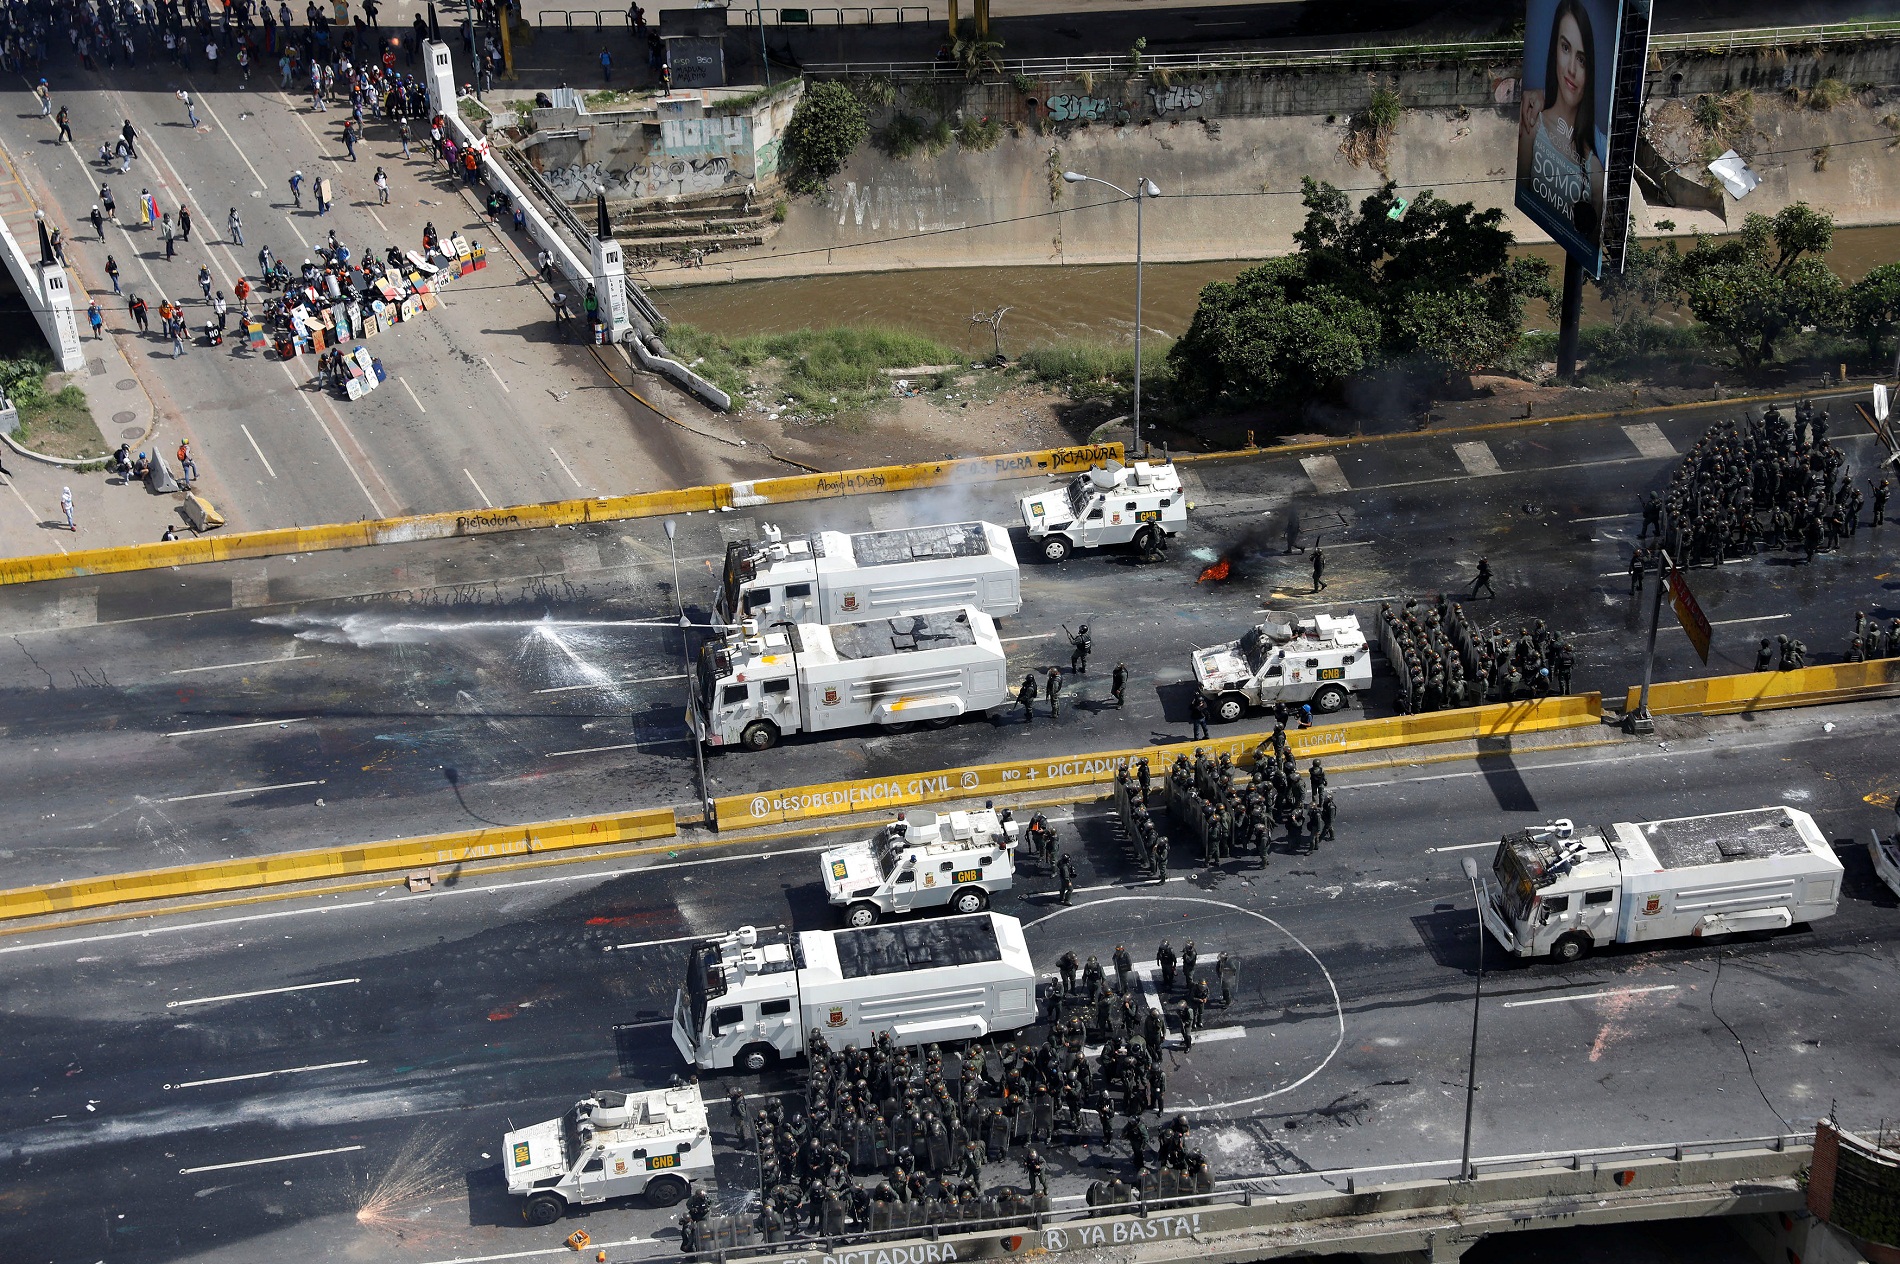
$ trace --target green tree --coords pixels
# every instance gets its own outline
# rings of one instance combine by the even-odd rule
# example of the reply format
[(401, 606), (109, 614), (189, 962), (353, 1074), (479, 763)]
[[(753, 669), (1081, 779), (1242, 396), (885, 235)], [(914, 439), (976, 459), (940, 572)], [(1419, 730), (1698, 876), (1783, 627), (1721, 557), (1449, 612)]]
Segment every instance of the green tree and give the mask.
[(1900, 263), (1888, 263), (1876, 267), (1846, 290), (1839, 317), (1839, 330), (1848, 336), (1865, 339), (1869, 361), (1883, 364), (1882, 345), (1900, 325)]
[(1510, 258), (1511, 236), (1498, 209), (1479, 212), (1471, 203), (1451, 204), (1426, 190), (1395, 219), (1398, 200), (1390, 182), (1354, 208), (1346, 192), (1309, 179), (1304, 182), (1305, 223), (1295, 238), (1300, 253), (1241, 274), (1232, 284), (1205, 287), (1193, 323), (1170, 353), (1176, 376), (1191, 397), (1242, 404), (1272, 399), (1298, 400), (1335, 390), (1345, 379), (1390, 357), (1415, 355), (1445, 371), (1476, 371), (1511, 349), (1521, 333), (1524, 302), (1549, 293), (1547, 266), (1540, 261)]
[(870, 128), (863, 105), (848, 85), (839, 81), (822, 81), (809, 84), (787, 127), (784, 140), (789, 185), (799, 192), (817, 192), (841, 169), (848, 156), (868, 138)]
[(1622, 272), (1607, 271), (1593, 282), (1611, 312), (1611, 328), (1601, 347), (1612, 357), (1645, 354), (1659, 343), (1656, 311), (1673, 301), (1678, 289), (1675, 270), (1681, 256), (1674, 241), (1651, 247), (1631, 239), (1627, 247)]
[(1697, 318), (1733, 349), (1742, 368), (1753, 371), (1772, 359), (1776, 343), (1789, 331), (1809, 324), (1836, 322), (1843, 292), (1839, 279), (1827, 268), (1824, 256), (1831, 246), (1834, 224), (1831, 216), (1798, 201), (1770, 217), (1757, 213), (1748, 215), (1737, 238), (1719, 242), (1697, 236), (1695, 247), (1682, 256), (1673, 269), (1682, 300)]
[(959, 27), (957, 36), (952, 45), (952, 58), (968, 79), (974, 79), (986, 72), (1000, 74), (1002, 70), (1000, 55), (1004, 45), (1001, 41), (978, 33), (975, 23), (966, 19)]
[(1244, 271), (1232, 281), (1205, 286), (1187, 333), (1171, 348), (1168, 357), (1185, 394), (1206, 402), (1225, 401), (1236, 405), (1267, 398), (1299, 400), (1321, 393), (1365, 367), (1377, 354), (1381, 333), (1379, 314), (1372, 307), (1329, 286), (1308, 283), (1302, 258), (1293, 255)]

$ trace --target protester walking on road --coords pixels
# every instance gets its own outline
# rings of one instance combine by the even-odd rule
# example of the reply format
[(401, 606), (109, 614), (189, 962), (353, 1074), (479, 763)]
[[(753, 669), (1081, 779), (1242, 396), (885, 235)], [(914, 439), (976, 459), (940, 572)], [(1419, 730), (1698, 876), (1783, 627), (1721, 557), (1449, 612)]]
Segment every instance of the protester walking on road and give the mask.
[(178, 216), (179, 240), (189, 243), (191, 234), (192, 222), (189, 207), (181, 206)]
[(1286, 546), (1284, 552), (1290, 554), (1297, 550), (1303, 553), (1307, 550), (1300, 543), (1300, 521), (1297, 511), (1290, 508), (1288, 512), (1286, 527)]
[(61, 495), (61, 506), (68, 530), (76, 534), (76, 524), (73, 498), (69, 487), (63, 487)]
[(227, 222), (230, 239), (233, 244), (239, 246), (244, 246), (241, 218), (236, 208), (232, 207), (229, 212)]
[(53, 108), (50, 90), (46, 79), (42, 77), (34, 88), (34, 94), (40, 105), (40, 117), (44, 118), (52, 115)]
[(175, 257), (176, 229), (172, 223), (168, 212), (163, 216), (161, 230), (165, 245), (165, 258), (169, 261)]
[(181, 88), (175, 93), (185, 107), (189, 124), (194, 129), (201, 125), (195, 111), (195, 105), (188, 91)]
[(138, 133), (128, 118), (123, 120), (121, 134), (126, 146), (128, 159), (137, 159), (136, 148)]
[(88, 215), (88, 219), (94, 228), (97, 239), (103, 242), (104, 238), (103, 227), (104, 217), (98, 204), (94, 203)]
[(116, 203), (108, 185), (102, 182), (99, 192), (99, 198), (105, 217), (117, 224)]
[(149, 333), (149, 313), (147, 303), (135, 294), (129, 299), (129, 310), (139, 328), (141, 333)]
[(1209, 729), (1208, 722), (1209, 708), (1205, 696), (1197, 689), (1191, 698), (1189, 707), (1192, 733), (1192, 740), (1205, 740), (1209, 738)]
[(379, 166), (373, 176), (374, 184), (378, 191), (379, 203), (386, 207), (389, 203), (388, 177), (385, 170)]
[(120, 282), (120, 270), (113, 256), (108, 255), (105, 262), (104, 269), (112, 286), (113, 292), (116, 296), (121, 293)]
[(57, 111), (56, 120), (59, 129), (58, 142), (69, 142), (74, 139), (70, 124), (69, 110), (63, 106)]
[(1125, 663), (1118, 662), (1112, 673), (1110, 694), (1114, 697), (1118, 709), (1125, 707), (1125, 690), (1128, 673)]
[(198, 274), (198, 281), (206, 301), (210, 301), (212, 290), (212, 278), (207, 266), (201, 264)]
[(89, 301), (88, 318), (95, 340), (101, 338), (103, 333), (103, 315), (98, 302), (96, 299)]
[(1316, 547), (1312, 554), (1312, 571), (1313, 585), (1312, 590), (1315, 594), (1330, 586), (1323, 579), (1325, 565), (1323, 551)]

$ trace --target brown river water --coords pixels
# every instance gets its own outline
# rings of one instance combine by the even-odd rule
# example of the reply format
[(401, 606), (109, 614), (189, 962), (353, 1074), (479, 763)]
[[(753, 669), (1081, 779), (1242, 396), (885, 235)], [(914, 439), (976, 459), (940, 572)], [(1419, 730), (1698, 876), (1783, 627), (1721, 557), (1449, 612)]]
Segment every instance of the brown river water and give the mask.
[[(1069, 341), (1130, 341), (1134, 326), (1134, 267), (1116, 266), (1027, 267), (930, 269), (774, 279), (650, 291), (666, 317), (734, 337), (834, 325), (891, 326), (926, 335), (973, 356), (991, 351), (991, 331), (970, 321), (971, 313), (1010, 306), (1003, 325), (1005, 353)], [(1230, 279), (1252, 261), (1145, 265), (1143, 283), (1143, 326), (1148, 335), (1178, 336), (1188, 327), (1202, 286)], [(1829, 256), (1830, 266), (1845, 279), (1854, 280), (1876, 265), (1900, 260), (1900, 225), (1839, 229)], [(1558, 250), (1552, 245), (1526, 245), (1521, 252), (1551, 261), (1553, 281), (1562, 274)], [(1609, 319), (1592, 286), (1585, 285), (1585, 323)], [(1536, 305), (1526, 313), (1528, 326), (1555, 330), (1556, 315)]]

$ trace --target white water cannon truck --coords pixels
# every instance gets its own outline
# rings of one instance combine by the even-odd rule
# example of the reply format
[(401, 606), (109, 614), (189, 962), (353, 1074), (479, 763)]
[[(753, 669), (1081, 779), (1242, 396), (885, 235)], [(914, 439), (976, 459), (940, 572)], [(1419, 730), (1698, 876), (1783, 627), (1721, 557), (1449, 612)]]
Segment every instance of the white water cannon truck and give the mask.
[(1207, 697), (1212, 715), (1225, 723), (1239, 720), (1253, 706), (1269, 706), (1279, 700), (1295, 705), (1310, 703), (1316, 713), (1331, 713), (1346, 706), (1355, 690), (1370, 685), (1372, 674), (1370, 654), (1356, 615), (1317, 615), (1306, 619), (1269, 611), (1265, 619), (1237, 640), (1193, 652), (1192, 667), (1201, 693)]
[(803, 731), (820, 732), (874, 724), (898, 733), (920, 722), (939, 727), (1009, 701), (1007, 658), (991, 617), (967, 606), (845, 624), (788, 623), (764, 630), (750, 620), (722, 639), (702, 644), (686, 721), (697, 738), (709, 747), (743, 746), (755, 752), (771, 748), (782, 736)]
[(717, 621), (730, 627), (750, 619), (767, 628), (779, 623), (838, 623), (930, 608), (970, 604), (996, 619), (1016, 615), (1022, 606), (1020, 568), (1006, 528), (976, 521), (850, 534), (829, 530), (787, 539), (779, 528), (765, 524), (762, 541), (734, 541), (727, 544), (722, 583), (713, 608)]
[(830, 905), (842, 909), (847, 926), (873, 926), (882, 916), (941, 906), (962, 915), (986, 910), (990, 894), (1013, 887), (1015, 851), (1022, 826), (988, 807), (975, 811), (954, 811), (947, 814), (915, 809), (879, 830), (874, 837), (822, 852), (819, 860)]
[(1114, 460), (1071, 477), (1063, 486), (1021, 498), (1020, 511), (1026, 533), (1050, 562), (1062, 562), (1076, 549), (1130, 543), (1146, 556), (1159, 555), (1169, 538), (1184, 529), (1189, 508), (1178, 472), (1172, 462), (1157, 464), (1137, 460), (1131, 467)]
[(570, 1206), (599, 1204), (608, 1200), (642, 1195), (648, 1207), (670, 1207), (687, 1197), (695, 1182), (713, 1178), (714, 1158), (706, 1107), (696, 1085), (631, 1093), (602, 1091), (580, 1101), (560, 1117), (508, 1132), (504, 1137), (502, 1167), (509, 1192), (522, 1200), (521, 1213), (529, 1224), (548, 1225), (560, 1220)]
[(720, 938), (695, 943), (689, 952), (684, 986), (677, 992), (672, 1029), (674, 1043), (689, 1065), (708, 1071), (734, 1067), (753, 1074), (805, 1053), (809, 1032), (819, 1031), (832, 1047), (867, 1046), (879, 1032), (900, 1045), (973, 1040), (1030, 1026), (1037, 1018), (1037, 976), (1018, 919), (985, 911), (979, 914), (869, 927), (795, 933), (744, 926)]
[(1809, 813), (1778, 806), (1743, 811), (1579, 829), (1568, 819), (1506, 835), (1494, 856), (1491, 879), (1485, 879), (1479, 914), (1492, 935), (1509, 953), (1570, 963), (1607, 944), (1778, 930), (1834, 915), (1841, 894), (1843, 865)]

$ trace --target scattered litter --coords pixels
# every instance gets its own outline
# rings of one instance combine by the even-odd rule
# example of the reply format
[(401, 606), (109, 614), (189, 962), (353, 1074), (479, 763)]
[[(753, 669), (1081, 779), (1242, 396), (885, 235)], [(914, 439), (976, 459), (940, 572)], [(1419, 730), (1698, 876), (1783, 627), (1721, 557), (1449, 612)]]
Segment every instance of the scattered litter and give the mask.
[(1823, 726), (1824, 732), (1833, 732), (1837, 726), (1833, 722), (1825, 722)]

